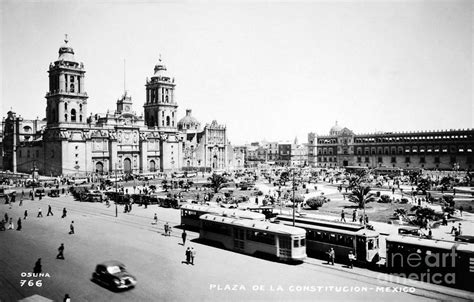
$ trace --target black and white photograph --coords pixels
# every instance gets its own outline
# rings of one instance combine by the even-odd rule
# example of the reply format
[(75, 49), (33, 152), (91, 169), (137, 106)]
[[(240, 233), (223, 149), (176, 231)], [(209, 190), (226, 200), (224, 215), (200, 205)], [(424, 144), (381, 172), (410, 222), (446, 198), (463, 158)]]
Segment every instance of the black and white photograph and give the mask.
[(0, 302), (164, 301), (474, 301), (474, 104), (473, 100), (474, 0), (201, 0), (195, 1), (135, 0), (0, 0)]

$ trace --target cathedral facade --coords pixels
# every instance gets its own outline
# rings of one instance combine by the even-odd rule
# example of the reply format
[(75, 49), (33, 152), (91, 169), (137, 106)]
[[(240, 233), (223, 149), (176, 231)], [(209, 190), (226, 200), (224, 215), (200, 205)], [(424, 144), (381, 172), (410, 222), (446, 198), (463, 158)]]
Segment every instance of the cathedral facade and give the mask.
[[(115, 110), (102, 114), (88, 115), (88, 96), (85, 89), (85, 73), (84, 64), (77, 61), (73, 50), (66, 39), (64, 45), (59, 48), (59, 59), (49, 65), (49, 90), (46, 95), (46, 118), (39, 123), (32, 123), (10, 111), (2, 124), (3, 131), (2, 150), (4, 157), (2, 168), (6, 170), (29, 173), (34, 169), (45, 175), (88, 175), (92, 173), (132, 173), (163, 172), (183, 170), (217, 170), (243, 167), (244, 163), (239, 150), (234, 151), (227, 137), (226, 127), (214, 121), (201, 128), (201, 124), (191, 116), (191, 110), (186, 110), (186, 116), (177, 122), (178, 106), (175, 96), (176, 82), (168, 73), (160, 58), (151, 77), (146, 79), (146, 97), (143, 114), (138, 114), (132, 110), (132, 98), (125, 92), (117, 102)], [(240, 158), (235, 161), (236, 153)]]

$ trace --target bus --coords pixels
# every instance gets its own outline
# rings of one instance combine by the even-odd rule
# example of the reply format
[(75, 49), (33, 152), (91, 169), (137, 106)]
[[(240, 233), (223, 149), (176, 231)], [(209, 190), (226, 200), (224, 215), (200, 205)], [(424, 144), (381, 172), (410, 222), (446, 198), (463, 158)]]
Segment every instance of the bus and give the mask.
[[(307, 234), (307, 250), (308, 256), (319, 257), (327, 257), (327, 253), (332, 247), (336, 255), (336, 259), (343, 259), (342, 263), (348, 261), (348, 255), (351, 250), (356, 257), (355, 263), (361, 266), (365, 266), (376, 263), (380, 260), (379, 253), (379, 234), (371, 230), (365, 229), (363, 225), (358, 224), (303, 217), (295, 217), (295, 226), (306, 230)], [(290, 215), (278, 215), (275, 220), (276, 222), (287, 225), (293, 225), (293, 217)]]
[(201, 205), (191, 204), (185, 204), (181, 206), (181, 224), (187, 227), (196, 229), (200, 227), (200, 222), (199, 217), (204, 214), (208, 214), (209, 213), (222, 216), (238, 218), (252, 220), (261, 221), (265, 220), (265, 214), (256, 213), (249, 211), (240, 210)]
[(200, 231), (200, 239), (215, 242), (220, 244), (227, 249), (242, 253), (256, 256), (269, 257), (287, 262), (302, 262), (306, 257), (306, 230), (299, 228), (276, 224), (269, 222), (225, 217), (209, 214), (205, 214), (200, 217), (201, 222)]

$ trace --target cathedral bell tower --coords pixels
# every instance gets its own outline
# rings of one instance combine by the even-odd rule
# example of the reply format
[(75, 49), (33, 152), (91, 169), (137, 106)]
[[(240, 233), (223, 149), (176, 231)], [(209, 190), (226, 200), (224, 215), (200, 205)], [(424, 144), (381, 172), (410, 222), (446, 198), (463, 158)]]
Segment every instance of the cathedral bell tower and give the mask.
[(87, 111), (87, 101), (88, 97), (84, 85), (84, 76), (85, 72), (83, 63), (77, 62), (74, 57), (74, 50), (68, 43), (67, 34), (64, 43), (66, 44), (60, 47), (58, 60), (50, 64), (48, 72), (49, 74), (49, 90), (46, 95), (47, 102), (46, 115), (48, 125), (55, 125), (65, 123), (86, 123)]
[(146, 81), (146, 102), (144, 106), (145, 120), (145, 124), (149, 127), (156, 127), (160, 131), (169, 133), (173, 133), (177, 132), (177, 108), (178, 106), (175, 100), (174, 93), (175, 86), (174, 79), (170, 78), (167, 72), (166, 66), (163, 64), (160, 56), (159, 62), (154, 69), (154, 74), (151, 79)]

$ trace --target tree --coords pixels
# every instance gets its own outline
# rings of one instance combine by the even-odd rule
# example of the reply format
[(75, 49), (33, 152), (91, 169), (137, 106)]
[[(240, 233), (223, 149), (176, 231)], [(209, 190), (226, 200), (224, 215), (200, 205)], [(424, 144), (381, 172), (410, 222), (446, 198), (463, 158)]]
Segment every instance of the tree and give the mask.
[(417, 219), (410, 221), (414, 224), (421, 227), (424, 227), (427, 220), (428, 219), (432, 220), (431, 221), (440, 219), (442, 216), (438, 215), (433, 209), (426, 207), (417, 206), (413, 206), (410, 210), (411, 212), (415, 212), (416, 218)]
[(327, 202), (329, 201), (328, 198), (322, 195), (321, 196), (313, 197), (309, 198), (306, 202), (306, 203), (311, 209), (315, 209), (316, 210)]
[(226, 182), (227, 182), (226, 178), (221, 175), (219, 175), (215, 173), (213, 173), (211, 177), (208, 178), (209, 183), (209, 187), (213, 188), (215, 194), (216, 193), (220, 190), (220, 189), (224, 187)]
[(281, 171), (280, 178), (280, 182), (284, 184), (282, 185), (286, 185), (286, 182), (289, 181), (289, 172), (287, 171), (283, 171), (282, 173)]
[(422, 194), (425, 195), (426, 195), (426, 191), (430, 189), (431, 187), (431, 181), (428, 179), (422, 178), (418, 180), (417, 191), (422, 191)]
[(373, 193), (370, 193), (370, 187), (368, 186), (359, 185), (353, 189), (351, 194), (349, 196), (349, 201), (350, 201), (357, 204), (359, 208), (364, 208), (365, 210), (365, 204), (372, 202), (376, 200)]

